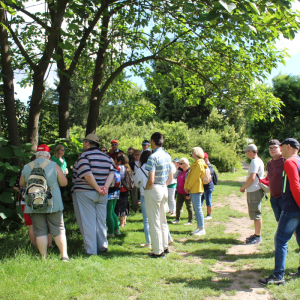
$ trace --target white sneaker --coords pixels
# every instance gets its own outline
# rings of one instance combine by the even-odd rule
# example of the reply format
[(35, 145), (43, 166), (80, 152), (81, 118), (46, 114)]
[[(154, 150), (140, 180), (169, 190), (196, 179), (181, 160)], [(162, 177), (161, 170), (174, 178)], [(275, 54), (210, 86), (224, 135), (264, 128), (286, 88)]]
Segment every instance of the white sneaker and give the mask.
[(190, 222), (188, 222), (183, 225), (187, 226), (192, 225), (192, 223)]
[(211, 215), (208, 215), (203, 219), (207, 220), (211, 220), (212, 219)]
[(190, 233), (193, 234), (197, 233), (199, 231), (201, 230), (198, 228), (194, 231)]
[(197, 236), (205, 235), (206, 234), (205, 229), (202, 229), (200, 230), (196, 233), (193, 234)]
[(168, 216), (172, 217), (176, 217), (176, 214), (174, 213), (170, 213), (170, 215)]
[(175, 220), (170, 223), (174, 224), (177, 224), (181, 221), (177, 220)]

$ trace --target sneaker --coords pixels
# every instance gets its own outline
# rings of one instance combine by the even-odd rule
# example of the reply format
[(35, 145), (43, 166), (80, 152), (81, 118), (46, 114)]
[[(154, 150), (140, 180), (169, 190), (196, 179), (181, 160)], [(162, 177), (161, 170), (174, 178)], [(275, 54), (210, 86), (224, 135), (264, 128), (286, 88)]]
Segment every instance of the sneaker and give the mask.
[(205, 229), (202, 229), (197, 232), (193, 234), (197, 236), (205, 235), (206, 234)]
[(296, 272), (297, 273), (289, 273), (288, 275), (292, 277), (300, 277), (300, 273)]
[(121, 235), (121, 231), (120, 230), (116, 230), (115, 233), (115, 235)]
[(192, 225), (192, 222), (188, 222), (183, 225), (188, 226)]
[(249, 240), (253, 239), (256, 235), (254, 234), (246, 238), (246, 241)]
[(246, 240), (246, 245), (251, 245), (258, 244), (262, 242), (262, 240), (261, 236), (255, 236), (251, 239)]
[(175, 220), (170, 223), (174, 224), (177, 224), (181, 221), (177, 220)]
[(170, 213), (170, 217), (176, 217), (176, 214), (174, 213)]
[(70, 262), (70, 259), (67, 257), (61, 257), (61, 261), (66, 262)]
[(205, 220), (211, 220), (212, 219), (211, 215), (207, 215), (204, 219)]
[(168, 248), (164, 250), (164, 254), (169, 254), (170, 253)]
[(115, 237), (115, 235), (113, 234), (108, 234), (108, 237)]
[(148, 253), (148, 256), (151, 258), (165, 258), (165, 255), (163, 251), (161, 254), (157, 255), (153, 253)]
[(284, 285), (285, 283), (285, 282), (284, 278), (280, 279), (278, 279), (275, 275), (271, 275), (267, 278), (261, 279), (258, 280), (258, 283), (265, 286), (266, 285), (271, 284), (280, 285)]
[(199, 231), (201, 230), (198, 228), (194, 231), (190, 233), (193, 234), (197, 233)]

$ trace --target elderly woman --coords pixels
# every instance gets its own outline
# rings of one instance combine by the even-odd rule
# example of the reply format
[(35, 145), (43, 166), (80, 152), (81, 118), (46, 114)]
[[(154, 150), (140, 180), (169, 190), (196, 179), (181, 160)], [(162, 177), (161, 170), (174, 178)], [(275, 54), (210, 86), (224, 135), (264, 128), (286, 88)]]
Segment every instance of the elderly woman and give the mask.
[(204, 161), (204, 153), (201, 147), (194, 147), (192, 150), (192, 158), (196, 161), (191, 165), (189, 174), (185, 182), (184, 189), (186, 193), (190, 195), (195, 213), (196, 214), (197, 228), (192, 234), (199, 236), (205, 235), (204, 223), (204, 219), (202, 210), (201, 205), (201, 197), (204, 190), (202, 179), (205, 175), (205, 170), (207, 166)]
[(50, 149), (47, 145), (43, 144), (37, 148), (36, 159), (32, 162), (26, 165), (23, 170), (20, 179), (20, 186), (25, 187), (33, 168), (41, 167), (45, 171), (47, 184), (51, 189), (53, 197), (49, 200), (47, 208), (36, 210), (32, 207), (26, 205), (25, 209), (25, 213), (30, 214), (33, 225), (33, 231), (36, 238), (36, 243), (42, 258), (46, 258), (48, 241), (47, 236), (48, 233), (52, 234), (55, 238), (55, 242), (59, 249), (61, 254), (61, 260), (67, 262), (69, 261), (67, 250), (67, 246), (63, 216), (63, 204), (59, 186), (67, 186), (67, 180), (58, 164), (50, 161)]
[(177, 184), (178, 184), (177, 188), (178, 194), (177, 192), (176, 213), (176, 218), (172, 223), (177, 225), (180, 221), (181, 209), (185, 201), (188, 214), (188, 222), (184, 225), (192, 225), (193, 211), (190, 195), (187, 194), (184, 189), (185, 182), (189, 174), (190, 170), (189, 162), (187, 158), (181, 158), (180, 162), (179, 163), (179, 167), (174, 176), (177, 180)]

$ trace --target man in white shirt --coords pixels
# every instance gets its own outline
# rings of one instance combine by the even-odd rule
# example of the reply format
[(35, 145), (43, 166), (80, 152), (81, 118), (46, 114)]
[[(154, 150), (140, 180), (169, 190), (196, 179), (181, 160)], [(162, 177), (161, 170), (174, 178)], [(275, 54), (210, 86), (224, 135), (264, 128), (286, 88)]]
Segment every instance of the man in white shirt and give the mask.
[(248, 210), (250, 219), (254, 221), (255, 230), (255, 234), (250, 236), (251, 237), (246, 238), (246, 245), (254, 244), (258, 244), (262, 242), (261, 233), (262, 224), (261, 203), (262, 199), (264, 195), (262, 190), (259, 185), (259, 178), (264, 178), (264, 164), (262, 160), (258, 157), (256, 145), (250, 144), (243, 150), (251, 161), (248, 171), (247, 179), (245, 184), (240, 188), (240, 192), (244, 192), (247, 191), (247, 198)]

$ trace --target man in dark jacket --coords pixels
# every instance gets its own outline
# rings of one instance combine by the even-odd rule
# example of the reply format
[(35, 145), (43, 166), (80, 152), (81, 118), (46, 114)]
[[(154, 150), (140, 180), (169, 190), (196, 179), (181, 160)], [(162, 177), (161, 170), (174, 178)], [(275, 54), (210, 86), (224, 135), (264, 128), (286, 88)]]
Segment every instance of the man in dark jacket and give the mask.
[[(202, 196), (202, 205), (205, 199), (206, 200), (207, 212), (207, 216), (203, 219), (208, 220), (212, 219), (211, 215), (212, 209), (212, 193), (214, 189), (214, 184), (212, 179), (208, 184), (204, 184), (204, 192)], [(211, 164), (210, 165), (209, 157), (207, 153), (204, 153), (204, 160), (206, 164), (209, 168), (211, 173), (212, 178), (213, 176), (214, 172), (215, 173), (213, 168)]]

